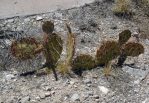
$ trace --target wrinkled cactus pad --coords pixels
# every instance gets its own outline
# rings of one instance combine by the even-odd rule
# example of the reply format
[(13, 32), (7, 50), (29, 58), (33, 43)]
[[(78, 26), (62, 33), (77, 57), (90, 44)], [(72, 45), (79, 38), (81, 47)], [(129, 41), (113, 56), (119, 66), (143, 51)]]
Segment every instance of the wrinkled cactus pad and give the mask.
[(12, 55), (18, 59), (23, 60), (30, 59), (34, 57), (35, 57), (36, 52), (35, 54), (35, 49), (38, 48), (39, 45), (37, 41), (33, 38), (23, 38), (19, 40), (15, 40), (11, 45), (11, 51)]
[(143, 53), (144, 53), (144, 48), (142, 44), (133, 42), (130, 42), (125, 44), (123, 49), (125, 54), (128, 56), (134, 56), (132, 57), (137, 56), (138, 56)]
[(78, 56), (73, 60), (72, 65), (72, 71), (77, 74), (81, 74), (83, 70), (89, 70), (94, 68), (95, 66), (95, 61), (93, 57), (89, 55), (85, 54), (82, 54)]
[(125, 30), (120, 33), (119, 34), (119, 44), (122, 45), (126, 43), (129, 39), (131, 36), (131, 31), (129, 30)]
[(103, 43), (97, 50), (96, 55), (96, 59), (97, 65), (107, 65), (110, 60), (111, 62), (111, 60), (116, 58), (120, 53), (118, 42), (114, 41), (107, 41)]
[(43, 33), (44, 32), (48, 34), (53, 32), (54, 30), (54, 23), (53, 23), (50, 21), (45, 21), (42, 26)]

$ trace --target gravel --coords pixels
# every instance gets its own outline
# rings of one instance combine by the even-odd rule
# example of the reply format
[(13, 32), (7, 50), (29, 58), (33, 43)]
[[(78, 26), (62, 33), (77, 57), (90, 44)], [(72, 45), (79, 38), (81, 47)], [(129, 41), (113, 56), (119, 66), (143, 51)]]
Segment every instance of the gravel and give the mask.
[[(57, 81), (54, 80), (53, 74), (46, 75), (40, 76), (31, 75), (24, 77), (17, 76), (21, 73), (32, 70), (37, 70), (41, 66), (45, 59), (43, 58), (42, 54), (38, 56), (32, 60), (26, 61), (21, 62), (12, 57), (9, 51), (2, 43), (3, 40), (8, 48), (10, 45), (11, 41), (5, 41), (9, 39), (4, 39), (0, 39), (0, 47), (2, 47), (0, 53), (0, 70), (1, 68), (0, 77), (0, 102), (9, 103), (19, 103), (21, 100), (21, 103), (58, 103), (148, 103), (149, 101), (149, 65), (149, 40), (140, 39), (140, 42), (145, 46), (145, 52), (138, 57), (128, 57), (126, 61), (124, 66), (121, 68), (112, 69), (111, 76), (107, 78), (103, 75), (103, 67), (98, 67), (92, 70), (83, 72), (82, 77), (78, 77), (75, 75), (71, 75), (74, 77), (65, 77), (59, 74), (58, 73), (59, 80)], [(145, 22), (149, 22), (149, 19), (141, 12), (137, 11), (135, 16), (131, 19), (120, 18), (116, 16), (111, 12), (112, 2), (105, 0), (97, 0), (96, 2), (80, 7), (67, 10), (60, 10), (53, 12), (45, 14), (36, 15), (25, 17), (16, 17), (9, 19), (4, 20), (0, 20), (0, 31), (10, 31), (5, 34), (12, 34), (12, 32), (15, 36), (18, 32), (17, 38), (28, 36), (36, 37), (41, 39), (42, 32), (41, 27), (42, 22), (48, 20), (52, 20), (55, 24), (55, 28), (54, 32), (59, 33), (64, 42), (66, 41), (66, 35), (67, 31), (65, 27), (65, 23), (69, 22), (76, 37), (76, 51), (75, 55), (86, 53), (95, 56), (96, 50), (100, 43), (104, 40), (112, 39), (117, 40), (118, 38), (118, 33), (125, 29), (130, 29), (132, 32), (132, 34), (137, 33), (136, 28), (139, 28), (139, 23), (137, 17)], [(133, 62), (134, 66), (130, 66), (127, 64), (132, 64)], [(62, 54), (65, 56), (65, 49)], [(0, 36), (4, 34), (0, 32)], [(141, 15), (137, 15), (139, 12)]]

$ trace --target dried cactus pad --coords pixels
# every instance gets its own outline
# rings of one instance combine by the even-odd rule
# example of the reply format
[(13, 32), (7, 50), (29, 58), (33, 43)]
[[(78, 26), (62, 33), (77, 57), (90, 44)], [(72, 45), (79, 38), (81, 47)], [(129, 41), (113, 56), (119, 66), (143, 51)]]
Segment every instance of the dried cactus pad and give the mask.
[(97, 65), (107, 65), (109, 61), (116, 58), (120, 53), (119, 46), (117, 42), (115, 41), (107, 41), (103, 43), (99, 48), (100, 49), (97, 49), (96, 55), (96, 59)]
[(137, 56), (138, 56), (143, 53), (144, 53), (144, 48), (142, 44), (133, 42), (130, 42), (124, 45), (124, 53), (128, 56), (134, 56), (132, 57)]
[(129, 39), (131, 36), (131, 31), (129, 30), (126, 30), (122, 31), (119, 35), (119, 44), (122, 45), (126, 43)]
[(33, 58), (35, 55), (35, 49), (38, 48), (38, 44), (37, 41), (33, 38), (22, 38), (22, 39), (18, 41), (19, 40), (14, 41), (11, 45), (11, 52), (13, 56), (19, 59), (24, 60)]
[(53, 32), (54, 30), (54, 23), (53, 23), (50, 21), (45, 21), (42, 26), (43, 33), (44, 32), (48, 34)]

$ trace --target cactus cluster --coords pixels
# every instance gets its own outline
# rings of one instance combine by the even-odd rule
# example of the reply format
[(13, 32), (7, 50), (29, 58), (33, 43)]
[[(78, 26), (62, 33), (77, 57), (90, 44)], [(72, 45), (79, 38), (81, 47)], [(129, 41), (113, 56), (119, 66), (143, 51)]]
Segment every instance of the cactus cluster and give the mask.
[(122, 31), (119, 35), (119, 40), (117, 41), (113, 41), (111, 40), (107, 41), (103, 41), (103, 42), (99, 48), (97, 48), (97, 51), (94, 59), (91, 55), (84, 54), (78, 55), (74, 58), (75, 50), (75, 37), (71, 30), (70, 26), (67, 23), (66, 26), (68, 30), (66, 46), (66, 56), (65, 61), (57, 63), (60, 58), (63, 48), (63, 42), (61, 38), (58, 34), (54, 33), (53, 34), (54, 29), (54, 25), (51, 21), (47, 21), (43, 23), (42, 28), (44, 35), (43, 44), (39, 44), (34, 38), (24, 38), (19, 41), (16, 40), (16, 41), (12, 43), (11, 48), (12, 55), (18, 58), (19, 59), (24, 60), (32, 58), (36, 54), (42, 51), (43, 52), (46, 59), (45, 67), (49, 68), (48, 69), (48, 70), (52, 69), (55, 77), (57, 81), (57, 76), (55, 68), (57, 68), (62, 74), (66, 74), (70, 72), (70, 70), (79, 75), (81, 75), (84, 70), (89, 70), (98, 66), (105, 66), (105, 75), (109, 75), (110, 71), (111, 71), (110, 68), (112, 64), (112, 60), (117, 58), (118, 56), (118, 66), (123, 65), (124, 61), (126, 60), (127, 56), (133, 56), (131, 57), (137, 56), (144, 52), (144, 48), (142, 44), (134, 42), (129, 42), (129, 40), (131, 36), (131, 32), (130, 30), (126, 30)]
[(115, 58), (119, 57), (118, 60), (117, 66), (122, 66), (128, 55), (129, 56), (133, 56), (131, 57), (137, 56), (144, 52), (144, 48), (142, 44), (138, 43), (131, 41), (133, 42), (129, 42), (129, 40), (131, 37), (131, 31), (129, 30), (125, 30), (123, 31), (119, 34), (119, 38), (118, 42), (114, 41), (107, 41), (102, 44), (97, 50), (96, 55), (96, 61), (97, 65), (105, 65), (105, 74), (108, 75), (107, 73), (110, 73), (110, 68), (112, 64), (111, 65), (111, 60), (115, 59)]

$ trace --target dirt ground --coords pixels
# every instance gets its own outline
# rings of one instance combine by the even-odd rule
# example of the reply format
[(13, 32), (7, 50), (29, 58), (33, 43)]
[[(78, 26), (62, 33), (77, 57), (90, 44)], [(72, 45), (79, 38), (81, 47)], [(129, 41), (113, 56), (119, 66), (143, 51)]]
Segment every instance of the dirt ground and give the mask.
[[(24, 77), (20, 77), (19, 74), (23, 72), (37, 69), (44, 60), (43, 58), (38, 57), (32, 60), (25, 62), (18, 61), (14, 58), (3, 58), (10, 54), (9, 53), (8, 49), (3, 46), (2, 41), (4, 42), (8, 48), (12, 42), (7, 39), (1, 39), (1, 49), (0, 53), (1, 59), (0, 63), (4, 63), (6, 68), (5, 69), (1, 67), (0, 78), (0, 103), (65, 103), (149, 103), (149, 40), (146, 38), (140, 38), (139, 41), (143, 45), (145, 49), (144, 53), (136, 57), (128, 57), (122, 68), (112, 68), (112, 76), (106, 78), (103, 73), (103, 67), (98, 67), (92, 70), (83, 72), (83, 77), (77, 77), (75, 74), (71, 77), (66, 77), (58, 74), (59, 80), (54, 82), (53, 74), (51, 74), (39, 77), (35, 75)], [(118, 40), (118, 34), (125, 29), (129, 29), (132, 33), (132, 35), (138, 34), (141, 35), (142, 31), (149, 27), (149, 18), (144, 12), (141, 8), (137, 8), (134, 2), (133, 7), (134, 15), (129, 17), (119, 17), (113, 14), (111, 10), (113, 2), (108, 0), (97, 0), (97, 1), (80, 7), (64, 10), (60, 10), (53, 12), (31, 16), (23, 17), (17, 17), (5, 20), (0, 20), (1, 31), (6, 31), (5, 34), (12, 34), (16, 35), (27, 36), (21, 34), (27, 34), (27, 35), (40, 38), (42, 34), (41, 25), (43, 21), (50, 20), (54, 22), (55, 26), (55, 32), (59, 34), (65, 43), (67, 31), (65, 23), (69, 23), (72, 28), (73, 33), (75, 33), (76, 39), (76, 47), (75, 56), (83, 53), (92, 55), (94, 57), (97, 49), (103, 40)], [(65, 48), (62, 54), (65, 55)], [(4, 33), (0, 32), (2, 36)], [(131, 64), (135, 64), (132, 67)]]

